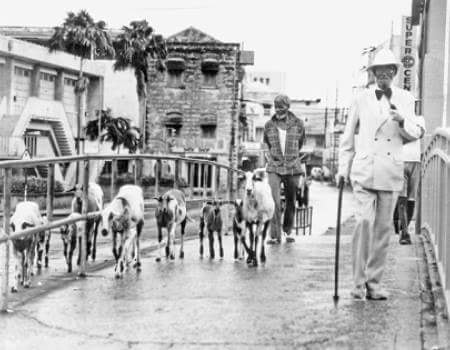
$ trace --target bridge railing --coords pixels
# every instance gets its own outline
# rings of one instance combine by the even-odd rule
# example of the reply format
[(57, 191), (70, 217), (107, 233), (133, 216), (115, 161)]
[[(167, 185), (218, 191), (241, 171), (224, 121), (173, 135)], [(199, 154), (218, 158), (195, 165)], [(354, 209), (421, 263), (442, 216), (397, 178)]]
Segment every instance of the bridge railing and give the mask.
[[(79, 221), (85, 221), (91, 217), (99, 216), (101, 212), (87, 213), (88, 187), (90, 176), (90, 161), (112, 160), (111, 180), (110, 184), (111, 198), (115, 197), (116, 189), (117, 161), (122, 160), (132, 160), (135, 164), (147, 160), (156, 160), (154, 196), (160, 195), (160, 186), (159, 169), (163, 160), (173, 161), (175, 163), (173, 188), (178, 187), (182, 163), (197, 165), (208, 165), (214, 168), (214, 179), (212, 183), (212, 194), (218, 195), (221, 181), (221, 169), (226, 171), (226, 203), (232, 203), (233, 195), (233, 174), (243, 172), (227, 165), (211, 161), (199, 159), (178, 157), (169, 155), (151, 155), (147, 154), (133, 155), (99, 155), (68, 156), (44, 159), (4, 161), (0, 163), (0, 170), (3, 170), (3, 232), (0, 236), (0, 251), (4, 250), (0, 256), (4, 259), (0, 263), (0, 267), (3, 271), (1, 283), (0, 306), (0, 311), (6, 311), (8, 307), (10, 247), (12, 240), (28, 236)], [(29, 168), (39, 166), (48, 166), (46, 202), (46, 213), (48, 224), (11, 233), (10, 218), (12, 213), (11, 196), (11, 190), (12, 170)], [(76, 162), (81, 163), (83, 178), (83, 212), (79, 218), (53, 220), (53, 202), (55, 190), (55, 165), (57, 164)], [(78, 273), (81, 277), (86, 275), (86, 247), (85, 236), (82, 234), (81, 251), (81, 257)], [(206, 172), (203, 172), (203, 189), (201, 198), (208, 199), (208, 188), (206, 178)], [(192, 167), (191, 169), (189, 183), (191, 199), (194, 185)], [(140, 184), (137, 172), (138, 167), (134, 165), (134, 184)]]
[(435, 131), (429, 144), (422, 155), (422, 182), (418, 205), (420, 209), (417, 219), (416, 228), (420, 230), (424, 230), (430, 238), (433, 245), (443, 288), (448, 305), (450, 293), (450, 129), (440, 128)]

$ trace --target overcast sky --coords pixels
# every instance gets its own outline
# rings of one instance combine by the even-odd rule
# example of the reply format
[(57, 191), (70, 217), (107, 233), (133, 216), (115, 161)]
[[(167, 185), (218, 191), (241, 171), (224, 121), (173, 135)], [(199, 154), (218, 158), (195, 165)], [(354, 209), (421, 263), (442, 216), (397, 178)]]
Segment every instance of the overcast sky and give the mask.
[(339, 96), (340, 104), (346, 104), (350, 97), (354, 74), (361, 62), (360, 54), (363, 48), (380, 43), (388, 39), (393, 22), (395, 32), (400, 33), (401, 16), (410, 14), (411, 0), (222, 0), (130, 0), (118, 2), (112, 1), (79, 0), (75, 1), (56, 0), (12, 0), (5, 3), (0, 14), (0, 25), (53, 26), (61, 24), (67, 12), (85, 9), (97, 20), (103, 19), (110, 28), (118, 28), (136, 19), (147, 19), (156, 31), (166, 36), (173, 34), (190, 26), (194, 26), (221, 41), (243, 43), (245, 49), (255, 51), (255, 65), (251, 70), (263, 70), (284, 71), (287, 75), (287, 93), (293, 98), (326, 98), (334, 104), (336, 83), (339, 87)]

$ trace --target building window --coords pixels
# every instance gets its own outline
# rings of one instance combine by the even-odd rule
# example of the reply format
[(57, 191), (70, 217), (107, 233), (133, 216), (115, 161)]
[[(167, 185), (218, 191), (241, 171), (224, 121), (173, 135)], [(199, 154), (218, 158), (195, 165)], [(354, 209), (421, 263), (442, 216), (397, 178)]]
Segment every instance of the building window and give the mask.
[(184, 87), (183, 82), (183, 71), (179, 70), (170, 70), (172, 71), (168, 71), (168, 87), (175, 88), (182, 88)]
[(264, 83), (264, 78), (261, 78), (259, 79), (260, 83)]
[(271, 116), (271, 104), (263, 104), (264, 112), (264, 116)]
[(216, 88), (217, 86), (216, 77), (217, 79), (217, 73), (212, 71), (204, 71), (203, 74), (203, 87), (212, 88)]
[(205, 138), (215, 138), (216, 136), (216, 125), (202, 125), (201, 127), (202, 133), (202, 137)]
[(267, 78), (264, 80), (266, 81), (266, 85), (269, 85), (270, 81), (270, 80), (271, 79)]
[(258, 79), (255, 77), (253, 79), (254, 82), (257, 82)]
[(16, 66), (15, 68), (14, 66), (14, 74), (18, 76), (22, 76), (27, 77), (31, 76), (31, 70)]
[(40, 74), (40, 79), (45, 81), (54, 82), (56, 80), (56, 76), (48, 73), (42, 72)]
[(166, 127), (166, 136), (169, 137), (178, 137), (181, 135), (181, 131), (182, 125), (178, 124), (174, 125), (167, 124), (169, 125), (164, 126)]
[(261, 127), (257, 127), (255, 130), (256, 135), (255, 136), (255, 141), (258, 142), (263, 142), (264, 128)]
[(64, 84), (68, 86), (73, 86), (74, 88), (76, 84), (76, 80), (74, 79), (68, 78), (64, 78)]

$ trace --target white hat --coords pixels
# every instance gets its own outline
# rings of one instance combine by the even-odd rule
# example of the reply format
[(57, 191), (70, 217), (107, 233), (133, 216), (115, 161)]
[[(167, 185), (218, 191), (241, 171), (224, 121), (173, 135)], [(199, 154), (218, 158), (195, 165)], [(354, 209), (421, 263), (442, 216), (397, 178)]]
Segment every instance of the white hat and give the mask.
[(391, 65), (396, 66), (397, 70), (400, 68), (400, 64), (391, 50), (387, 49), (382, 49), (376, 54), (374, 59), (372, 63), (369, 65), (367, 69), (370, 70), (377, 66), (382, 66)]

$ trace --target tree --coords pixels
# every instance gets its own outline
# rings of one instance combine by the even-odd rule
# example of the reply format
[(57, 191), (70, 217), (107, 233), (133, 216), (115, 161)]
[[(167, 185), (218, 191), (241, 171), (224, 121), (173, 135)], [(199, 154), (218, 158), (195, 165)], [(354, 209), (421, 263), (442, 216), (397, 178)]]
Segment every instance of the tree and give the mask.
[(142, 142), (142, 137), (139, 128), (131, 126), (129, 119), (121, 117), (113, 117), (110, 109), (102, 110), (99, 117), (100, 119), (100, 124), (98, 119), (89, 121), (86, 126), (85, 131), (87, 137), (92, 140), (98, 139), (100, 137), (100, 142), (108, 141), (112, 143), (111, 150), (119, 152), (121, 146), (125, 147), (132, 154), (136, 153), (141, 146)]
[[(49, 42), (50, 51), (62, 50), (80, 57), (80, 64), (78, 80), (75, 88), (75, 92), (77, 96), (78, 111), (77, 112), (77, 135), (76, 144), (77, 154), (80, 154), (81, 122), (83, 115), (83, 109), (82, 96), (87, 87), (87, 80), (83, 76), (83, 64), (85, 59), (94, 59), (94, 52), (101, 52), (105, 55), (114, 56), (114, 50), (111, 37), (106, 28), (106, 23), (102, 21), (95, 22), (86, 10), (82, 10), (77, 13), (69, 12), (62, 25), (54, 28), (54, 33)], [(77, 179), (78, 177), (78, 162), (77, 164)]]
[(123, 26), (122, 31), (117, 37), (114, 43), (116, 50), (116, 60), (114, 66), (114, 70), (134, 69), (137, 84), (136, 86), (139, 104), (139, 128), (143, 131), (142, 138), (142, 148), (146, 145), (148, 140), (147, 121), (147, 93), (148, 73), (151, 59), (156, 59), (156, 66), (158, 70), (164, 70), (163, 60), (167, 57), (167, 53), (165, 41), (161, 35), (154, 34), (153, 29), (145, 19), (140, 21), (132, 21), (129, 26)]

